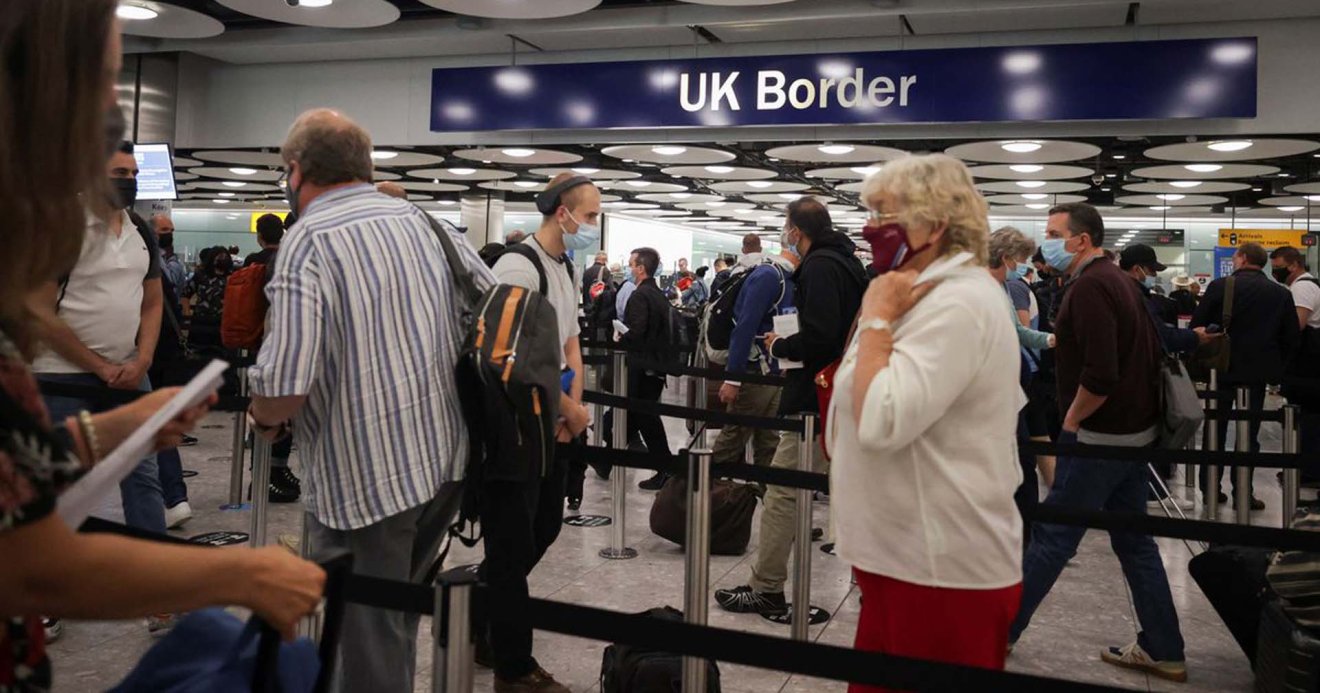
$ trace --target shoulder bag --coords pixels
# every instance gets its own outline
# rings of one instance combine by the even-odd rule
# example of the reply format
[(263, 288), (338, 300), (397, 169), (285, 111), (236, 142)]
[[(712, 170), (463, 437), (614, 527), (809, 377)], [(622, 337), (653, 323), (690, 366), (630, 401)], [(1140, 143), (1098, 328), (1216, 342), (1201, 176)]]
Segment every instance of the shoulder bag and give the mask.
[(1208, 382), (1210, 371), (1215, 369), (1221, 378), (1227, 373), (1230, 365), (1230, 342), (1229, 329), (1232, 321), (1235, 278), (1231, 276), (1226, 279), (1224, 293), (1221, 328), (1222, 337), (1208, 342), (1199, 346), (1187, 363), (1189, 374), (1198, 381)]

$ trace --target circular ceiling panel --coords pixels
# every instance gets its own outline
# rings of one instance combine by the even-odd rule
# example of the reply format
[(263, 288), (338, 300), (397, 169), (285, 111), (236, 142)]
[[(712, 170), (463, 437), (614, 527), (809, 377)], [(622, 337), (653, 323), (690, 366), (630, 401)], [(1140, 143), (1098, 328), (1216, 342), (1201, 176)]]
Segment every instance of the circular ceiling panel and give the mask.
[(537, 193), (543, 191), (546, 187), (546, 183), (541, 181), (515, 180), (502, 180), (478, 183), (478, 187), (485, 189), (513, 192), (530, 193)]
[[(802, 194), (792, 193), (774, 193), (770, 194), (749, 194), (741, 196), (747, 200), (775, 205), (784, 205), (802, 197)], [(836, 200), (836, 198), (822, 195), (811, 195), (816, 200), (827, 204)]]
[(623, 180), (642, 177), (639, 172), (612, 169), (602, 169), (591, 167), (580, 166), (571, 168), (537, 168), (529, 170), (529, 174), (552, 178), (563, 173), (568, 173), (587, 176), (594, 181)]
[(461, 184), (449, 183), (415, 182), (409, 181), (400, 184), (405, 190), (425, 192), (459, 192), (468, 190), (469, 186)]
[(204, 165), (202, 161), (186, 157), (175, 156), (172, 161), (174, 167), (179, 168), (185, 168), (196, 167)]
[(802, 163), (868, 164), (880, 161), (887, 161), (907, 156), (907, 152), (893, 148), (862, 144), (841, 142), (837, 143), (827, 142), (818, 144), (792, 145), (772, 148), (766, 151), (767, 157)]
[(444, 160), (442, 156), (411, 151), (391, 149), (387, 147), (373, 149), (372, 158), (375, 166), (391, 168), (406, 167), (434, 166), (439, 164)]
[(1312, 182), (1314, 183), (1309, 183), (1290, 185), (1285, 187), (1286, 192), (1304, 194), (1308, 195), (1315, 194), (1320, 194), (1320, 182)]
[(198, 179), (200, 177), (195, 174), (180, 171), (173, 174), (175, 181), (185, 181)]
[(570, 16), (586, 12), (598, 6), (602, 0), (420, 0), (426, 5), (457, 14), (494, 19), (546, 19)]
[(1044, 205), (1040, 208), (1047, 208), (1053, 205), (1088, 201), (1085, 196), (1068, 194), (1039, 194), (1027, 193), (1026, 195), (1018, 194), (1004, 194), (987, 196), (986, 201), (993, 205), (1020, 205), (1024, 206), (1035, 205)]
[(641, 179), (625, 181), (611, 187), (614, 191), (618, 192), (638, 194), (643, 193), (653, 194), (660, 193), (678, 193), (689, 192), (685, 186), (671, 183), (662, 183)]
[(1144, 151), (1147, 157), (1158, 160), (1196, 162), (1221, 162), (1246, 161), (1298, 155), (1320, 149), (1320, 142), (1294, 139), (1227, 138), (1201, 142), (1182, 143), (1154, 147)]
[(845, 183), (832, 186), (835, 190), (843, 192), (848, 192), (857, 194), (861, 193), (864, 183), (859, 181), (860, 182)]
[(675, 205), (680, 209), (714, 214), (716, 210), (725, 210), (730, 211), (744, 209), (752, 209), (756, 207), (755, 203), (745, 202), (736, 202), (720, 200), (713, 200), (715, 201), (686, 203)]
[(472, 161), (514, 165), (559, 165), (576, 163), (583, 159), (580, 155), (548, 149), (541, 149), (526, 147), (503, 147), (499, 148), (483, 148), (459, 150), (452, 153), (456, 157)]
[(638, 209), (636, 213), (654, 217), (668, 217), (675, 218), (690, 217), (694, 216), (691, 212), (684, 210), (660, 209)]
[(773, 178), (778, 174), (772, 170), (748, 167), (740, 167), (720, 165), (709, 165), (705, 166), (676, 166), (662, 169), (662, 173), (672, 176), (703, 179), (733, 181), (760, 180)]
[(807, 170), (805, 176), (827, 180), (863, 180), (881, 169), (879, 165), (860, 165), (851, 167), (838, 167)]
[(805, 190), (809, 189), (809, 185), (801, 183), (774, 180), (776, 181), (751, 181), (714, 183), (710, 187), (713, 191), (724, 193), (783, 193)]
[(230, 191), (238, 193), (244, 192), (267, 191), (277, 192), (281, 190), (278, 186), (264, 183), (245, 182), (238, 185), (230, 185), (226, 182), (206, 181), (201, 181), (190, 183), (191, 189), (202, 190), (207, 190)]
[[(1293, 196), (1289, 197), (1270, 197), (1259, 200), (1259, 203), (1265, 205), (1272, 207), (1288, 207), (1299, 206), (1304, 208), (1310, 205), (1314, 211), (1320, 212), (1320, 205), (1316, 205), (1320, 200), (1320, 196)], [(1315, 197), (1315, 200), (1308, 199), (1308, 197)]]
[(412, 201), (428, 201), (432, 199), (432, 197), (428, 195), (416, 193), (411, 193), (407, 195), (407, 200)]
[(674, 193), (648, 193), (635, 195), (636, 199), (645, 201), (676, 204), (681, 203), (701, 203), (715, 201), (721, 201), (725, 199), (723, 196), (685, 192), (676, 192)]
[(719, 149), (673, 144), (658, 144), (654, 145), (624, 145), (602, 148), (602, 154), (619, 159), (671, 165), (702, 165), (717, 164), (733, 160), (737, 157), (734, 153)]
[(1132, 171), (1132, 175), (1144, 178), (1179, 180), (1202, 180), (1244, 178), (1251, 178), (1278, 173), (1280, 169), (1273, 166), (1229, 163), (1223, 164), (1194, 164), (1167, 165), (1139, 168)]
[(1021, 217), (1042, 216), (1046, 216), (1050, 205), (1042, 205), (1034, 202), (1032, 206), (1020, 205), (995, 205), (991, 207), (990, 214), (998, 217), (1009, 216)]
[(782, 4), (795, 1), (793, 0), (680, 0), (680, 1), (694, 4), (720, 6), (752, 6)]
[(1250, 189), (1250, 185), (1244, 183), (1188, 180), (1184, 181), (1138, 183), (1123, 186), (1123, 190), (1130, 192), (1156, 194), (1207, 194), (1231, 192)]
[(133, 13), (121, 11), (119, 24), (123, 34), (155, 38), (178, 39), (195, 39), (212, 37), (222, 34), (225, 29), (223, 23), (206, 14), (172, 4), (142, 0), (126, 0), (119, 5), (124, 8), (138, 8), (143, 16), (153, 12), (156, 16), (146, 19), (128, 19), (124, 15)]
[(269, 0), (216, 0), (220, 4), (233, 10), (259, 18), (289, 24), (330, 28), (365, 28), (387, 25), (399, 19), (400, 11), (395, 5), (385, 0), (340, 0), (324, 6), (291, 6), (286, 2), (273, 2)]
[(1077, 166), (1043, 164), (996, 164), (971, 167), (970, 170), (974, 177), (979, 178), (1010, 180), (1062, 180), (1080, 178), (1090, 176), (1094, 173), (1093, 169)]
[(1009, 164), (1039, 164), (1076, 161), (1091, 158), (1101, 152), (1100, 147), (1088, 143), (1060, 140), (1022, 139), (1020, 140), (1002, 140), (975, 142), (954, 146), (945, 150), (946, 154), (967, 161)]
[(984, 183), (976, 185), (978, 190), (989, 193), (1017, 194), (1030, 193), (1040, 194), (1067, 193), (1083, 191), (1089, 189), (1090, 185), (1082, 183), (1051, 181), (1018, 181), (1006, 182)]
[(254, 166), (282, 168), (284, 164), (278, 152), (260, 152), (233, 150), (205, 150), (192, 152), (191, 156), (204, 161), (241, 166)]
[(402, 179), (402, 176), (398, 174), (377, 169), (373, 171), (373, 182), (390, 181)]
[(455, 181), (483, 181), (502, 180), (515, 178), (517, 174), (513, 172), (493, 169), (480, 169), (458, 166), (447, 168), (414, 169), (406, 172), (409, 177), (423, 179)]
[(1228, 199), (1224, 197), (1211, 195), (1188, 195), (1176, 194), (1123, 196), (1114, 198), (1116, 203), (1137, 206), (1206, 206), (1227, 203)]
[(248, 167), (199, 167), (190, 169), (188, 172), (202, 177), (242, 181), (254, 181), (271, 182), (278, 181), (282, 176), (284, 172), (262, 169), (256, 169)]

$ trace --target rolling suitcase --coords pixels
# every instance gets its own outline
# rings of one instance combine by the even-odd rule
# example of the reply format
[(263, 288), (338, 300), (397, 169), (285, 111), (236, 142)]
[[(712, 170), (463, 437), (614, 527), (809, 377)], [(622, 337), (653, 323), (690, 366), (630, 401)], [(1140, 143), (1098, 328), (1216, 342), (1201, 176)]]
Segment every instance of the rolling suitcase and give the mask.
[(1215, 546), (1191, 559), (1189, 563), (1189, 572), (1250, 661), (1256, 660), (1258, 631), (1261, 620), (1262, 607), (1272, 594), (1266, 579), (1266, 573), (1273, 551), (1268, 549), (1233, 546)]
[(1256, 675), (1255, 690), (1259, 693), (1300, 693), (1320, 690), (1320, 640), (1314, 632), (1299, 627), (1284, 610), (1279, 600), (1270, 600), (1264, 606), (1260, 615), (1257, 645), (1257, 655), (1253, 667)]

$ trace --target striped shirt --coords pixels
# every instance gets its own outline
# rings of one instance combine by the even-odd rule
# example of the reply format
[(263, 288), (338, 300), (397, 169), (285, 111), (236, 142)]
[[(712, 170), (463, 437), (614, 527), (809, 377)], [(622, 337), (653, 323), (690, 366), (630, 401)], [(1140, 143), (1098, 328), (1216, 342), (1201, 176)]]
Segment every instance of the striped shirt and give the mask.
[[(420, 210), (406, 202), (380, 194), (364, 183), (324, 193), (311, 202), (282, 244), (266, 292), (270, 305), (267, 336), (250, 375), (253, 394), (266, 397), (304, 395), (308, 398), (294, 420), (306, 508), (321, 524), (340, 530), (361, 528), (431, 500), (442, 482), (461, 479), (469, 441), (457, 397), (454, 370), (463, 335), (457, 292), (440, 243)], [(452, 229), (453, 240), (482, 290), (495, 283), (492, 275), (462, 235)]]

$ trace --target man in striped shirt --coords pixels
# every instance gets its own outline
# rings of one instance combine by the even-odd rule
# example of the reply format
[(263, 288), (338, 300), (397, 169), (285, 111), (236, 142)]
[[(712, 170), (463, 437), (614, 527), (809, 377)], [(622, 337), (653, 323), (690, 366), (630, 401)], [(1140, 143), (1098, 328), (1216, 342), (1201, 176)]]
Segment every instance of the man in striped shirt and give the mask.
[[(285, 238), (266, 289), (270, 304), (267, 336), (250, 375), (254, 396), (251, 413), (259, 431), (268, 434), (290, 421), (300, 453), (310, 557), (317, 561), (345, 547), (354, 554), (354, 573), (406, 581), (429, 565), (456, 507), (468, 436), (455, 392), (454, 369), (463, 335), (459, 320), (459, 298), (440, 244), (423, 213), (405, 201), (379, 194), (372, 185), (371, 142), (366, 131), (334, 111), (317, 110), (304, 113), (295, 123), (282, 149), (290, 206), (299, 219)], [(351, 605), (346, 608), (335, 691), (412, 691), (418, 616)], [(494, 277), (455, 229), (455, 244), (479, 287), (491, 287)]]

